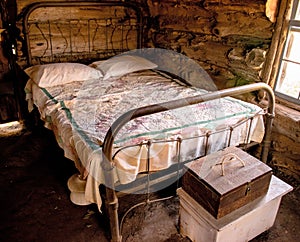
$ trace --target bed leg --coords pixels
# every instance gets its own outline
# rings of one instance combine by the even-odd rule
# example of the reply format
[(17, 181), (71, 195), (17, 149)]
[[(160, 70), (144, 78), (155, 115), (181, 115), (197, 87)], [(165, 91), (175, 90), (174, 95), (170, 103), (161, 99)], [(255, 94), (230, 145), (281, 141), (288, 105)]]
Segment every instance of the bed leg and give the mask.
[(263, 162), (267, 163), (269, 151), (271, 143), (271, 133), (272, 125), (274, 117), (274, 114), (269, 114), (268, 112), (267, 116), (265, 134), (263, 145), (262, 155), (261, 158), (262, 162)]
[(118, 199), (114, 190), (110, 188), (106, 187), (107, 203), (108, 214), (110, 222), (111, 237), (111, 241), (114, 242), (120, 242), (122, 241), (122, 237), (120, 233), (119, 221), (118, 214)]

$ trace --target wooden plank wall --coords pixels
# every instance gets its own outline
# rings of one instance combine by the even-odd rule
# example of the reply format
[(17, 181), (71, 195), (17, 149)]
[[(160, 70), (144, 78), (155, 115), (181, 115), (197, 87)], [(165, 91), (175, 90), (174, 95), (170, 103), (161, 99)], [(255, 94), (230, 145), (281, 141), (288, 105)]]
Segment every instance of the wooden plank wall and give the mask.
[(252, 0), (209, 0), (203, 1), (187, 0), (179, 1), (167, 0), (169, 1), (147, 0), (152, 21), (151, 30), (149, 33), (149, 38), (153, 46), (158, 47), (172, 49), (184, 54), (195, 60), (209, 72), (219, 88), (221, 88), (253, 82), (261, 81), (261, 72), (271, 41), (274, 28), (274, 24), (266, 15), (266, 1), (260, 0), (250, 1)]

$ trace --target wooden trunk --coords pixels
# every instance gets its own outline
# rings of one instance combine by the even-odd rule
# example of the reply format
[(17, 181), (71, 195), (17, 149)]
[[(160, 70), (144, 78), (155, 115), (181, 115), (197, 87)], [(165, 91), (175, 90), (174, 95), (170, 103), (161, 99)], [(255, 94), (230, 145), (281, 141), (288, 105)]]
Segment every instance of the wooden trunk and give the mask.
[(211, 214), (218, 219), (228, 214), (261, 196), (266, 194), (268, 190), (272, 173), (272, 169), (264, 163), (238, 148), (234, 147), (230, 147), (223, 150), (191, 162), (185, 165), (182, 183), (182, 188), (201, 205)]
[(253, 238), (272, 227), (275, 221), (282, 197), (293, 189), (291, 186), (274, 176), (272, 176), (269, 188), (267, 194), (255, 200), (227, 215), (219, 219), (215, 218), (210, 214), (201, 206), (188, 194), (182, 188), (176, 189), (180, 200), (180, 208), (179, 212), (180, 222), (180, 232), (183, 236), (187, 236), (192, 242), (243, 242), (252, 240)]

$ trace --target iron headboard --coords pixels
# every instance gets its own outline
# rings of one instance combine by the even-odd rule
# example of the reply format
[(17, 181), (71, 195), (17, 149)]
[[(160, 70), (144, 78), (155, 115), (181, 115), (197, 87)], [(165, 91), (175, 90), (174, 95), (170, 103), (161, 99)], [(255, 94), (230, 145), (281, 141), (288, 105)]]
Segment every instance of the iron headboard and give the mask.
[(61, 1), (32, 3), (24, 9), (20, 16), (24, 41), (23, 55), (25, 56), (27, 66), (38, 64), (57, 62), (86, 62), (97, 59), (107, 58), (112, 56), (129, 50), (142, 48), (142, 39), (144, 26), (141, 6), (131, 2), (109, 1)]

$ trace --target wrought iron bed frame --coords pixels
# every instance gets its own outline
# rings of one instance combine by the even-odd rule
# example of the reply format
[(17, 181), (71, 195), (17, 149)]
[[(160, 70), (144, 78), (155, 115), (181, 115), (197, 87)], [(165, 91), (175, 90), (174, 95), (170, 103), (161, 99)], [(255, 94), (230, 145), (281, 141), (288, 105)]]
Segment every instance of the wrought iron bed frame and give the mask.
[[(129, 1), (90, 1), (70, 1), (66, 2), (62, 1), (50, 2), (39, 2), (30, 4), (23, 10), (19, 16), (22, 22), (22, 30), (24, 37), (25, 52), (27, 65), (40, 64), (50, 62), (55, 62), (60, 61), (65, 62), (70, 60), (73, 61), (90, 61), (93, 59), (106, 58), (129, 50), (127, 40), (127, 36), (124, 29), (125, 26), (136, 29), (136, 42), (134, 48), (138, 49), (142, 47), (143, 38), (144, 21), (143, 14), (140, 7), (137, 3), (133, 3)], [(30, 44), (31, 42), (29, 33), (30, 31), (30, 26), (34, 25), (38, 26), (42, 23), (30, 20), (30, 15), (36, 10), (41, 8), (58, 7), (65, 8), (76, 7), (80, 8), (99, 7), (119, 7), (117, 6), (132, 10), (136, 13), (135, 18), (136, 22), (130, 24), (130, 19), (126, 19), (128, 16), (122, 19), (114, 17), (110, 18), (101, 18), (101, 13), (99, 18), (92, 18), (68, 19), (65, 23), (61, 20), (46, 21), (46, 22), (42, 24), (46, 24), (49, 32), (47, 33), (43, 33), (42, 29), (38, 27), (47, 45), (47, 49), (44, 52), (49, 51), (51, 55), (45, 56), (33, 56)], [(116, 30), (118, 28), (120, 28), (121, 34), (121, 48), (114, 48), (112, 38), (115, 33), (109, 36), (106, 32), (105, 40), (106, 48), (101, 50), (93, 50), (92, 46), (95, 46), (97, 30), (94, 32), (90, 32), (91, 21), (102, 21), (101, 26)], [(65, 51), (56, 56), (53, 50), (51, 27), (60, 23), (68, 24), (69, 37), (66, 33), (61, 33), (61, 37), (69, 47), (70, 51)], [(82, 25), (88, 29), (87, 43), (88, 49), (82, 52), (75, 52), (72, 48), (72, 38), (74, 34), (72, 36), (72, 26), (76, 25), (76, 29), (79, 29), (78, 24)], [(108, 49), (108, 43), (111, 44), (112, 49)], [(62, 58), (62, 55), (67, 58)]]
[[(211, 100), (229, 96), (233, 96), (247, 93), (262, 89), (267, 93), (268, 101), (268, 107), (266, 113), (265, 135), (263, 143), (262, 157), (261, 158), (263, 162), (266, 162), (270, 145), (270, 139), (272, 123), (274, 116), (274, 95), (272, 89), (266, 83), (258, 83), (211, 92), (206, 94), (172, 101), (139, 108), (127, 111), (112, 124), (105, 137), (103, 144), (103, 161), (101, 165), (105, 172), (106, 207), (108, 211), (111, 233), (111, 241), (121, 241), (122, 239), (120, 228), (118, 209), (118, 197), (113, 178), (114, 160), (113, 148), (114, 140), (120, 129), (128, 122), (136, 118), (156, 113), (179, 108)], [(96, 1), (72, 1), (68, 2), (48, 2), (34, 3), (28, 6), (22, 13), (20, 17), (23, 26), (24, 42), (26, 49), (26, 65), (30, 66), (34, 64), (41, 64), (48, 61), (53, 62), (61, 59), (61, 56), (55, 56), (52, 50), (51, 43), (51, 34), (49, 34), (49, 40), (45, 38), (47, 42), (47, 48), (49, 48), (51, 55), (46, 57), (42, 56), (36, 57), (32, 55), (30, 44), (29, 28), (31, 24), (39, 24), (30, 22), (30, 15), (35, 9), (50, 7), (79, 7), (124, 6), (122, 7), (133, 9), (136, 15), (136, 22), (134, 27), (136, 31), (136, 49), (143, 47), (143, 39), (144, 21), (142, 11), (140, 6), (131, 2), (105, 1), (100, 2)], [(94, 43), (88, 42), (88, 51), (84, 53), (74, 53), (71, 46), (70, 52), (61, 54), (66, 56), (63, 61), (75, 60), (78, 61), (89, 61), (94, 58), (105, 57), (109, 57), (106, 55), (114, 55), (128, 50), (129, 48), (113, 49), (97, 52), (93, 52), (90, 47)], [(149, 147), (152, 146), (150, 140), (146, 145)], [(205, 135), (208, 140), (211, 133)], [(180, 146), (181, 140), (175, 140)], [(127, 42), (126, 35), (122, 41)], [(112, 37), (106, 36), (106, 41)], [(88, 38), (89, 42), (94, 38)], [(230, 133), (234, 127), (230, 127)], [(148, 178), (147, 186), (150, 186)], [(230, 144), (230, 138), (227, 143)]]

